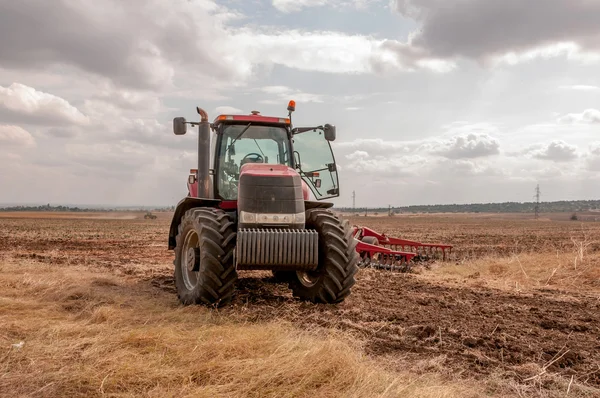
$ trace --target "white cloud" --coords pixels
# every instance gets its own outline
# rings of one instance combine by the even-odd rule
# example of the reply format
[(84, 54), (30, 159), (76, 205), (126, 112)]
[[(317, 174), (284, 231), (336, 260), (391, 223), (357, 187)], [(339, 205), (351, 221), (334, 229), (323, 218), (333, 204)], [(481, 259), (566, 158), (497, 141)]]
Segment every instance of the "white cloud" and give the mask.
[(600, 123), (600, 110), (594, 109), (587, 109), (580, 113), (570, 113), (558, 119), (558, 123), (571, 124), (596, 124)]
[(561, 140), (557, 140), (550, 143), (539, 149), (532, 150), (528, 153), (535, 158), (545, 160), (550, 160), (556, 162), (567, 162), (575, 159), (578, 157), (577, 148), (578, 147), (568, 144)]
[(594, 172), (600, 172), (600, 141), (594, 143), (590, 145), (589, 152), (586, 156), (587, 157), (586, 161), (586, 165), (588, 170)]
[(273, 0), (272, 3), (275, 8), (280, 11), (285, 13), (289, 13), (296, 12), (308, 7), (312, 7), (323, 6), (327, 4), (329, 0)]
[(479, 134), (471, 133), (464, 136), (457, 136), (439, 145), (439, 148), (432, 149), (432, 153), (441, 155), (449, 159), (466, 159), (490, 156), (499, 154), (500, 142), (487, 134)]
[(593, 85), (566, 85), (564, 86), (560, 86), (559, 88), (563, 89), (579, 91), (595, 91), (600, 90), (600, 87)]
[(569, 42), (561, 42), (539, 47), (526, 51), (511, 51), (498, 56), (495, 56), (487, 61), (494, 66), (503, 63), (512, 66), (532, 61), (538, 59), (546, 59), (562, 57), (568, 60), (577, 61), (586, 64), (592, 64), (600, 61), (600, 53), (597, 53), (583, 50), (577, 43)]
[(359, 150), (345, 156), (346, 161), (342, 165), (344, 169), (354, 173), (372, 175), (379, 177), (391, 177), (395, 178), (416, 175), (417, 169), (421, 169), (428, 163), (428, 159), (417, 155), (413, 156), (392, 156), (376, 155), (372, 156), (367, 152)]
[(18, 126), (10, 125), (0, 125), (0, 149), (19, 147), (27, 148), (35, 146), (35, 140), (29, 132)]
[(217, 114), (240, 114), (244, 113), (243, 111), (237, 108), (229, 106), (220, 106), (215, 109), (215, 110)]
[(111, 106), (118, 107), (124, 110), (139, 111), (154, 113), (161, 111), (161, 103), (156, 94), (150, 91), (139, 91), (120, 89), (113, 87), (110, 85), (105, 85), (94, 92), (91, 98), (109, 103)]
[(21, 122), (43, 124), (66, 124), (87, 125), (90, 119), (64, 99), (51, 94), (39, 91), (31, 87), (18, 83), (13, 83), (7, 88), (0, 86), (0, 114), (11, 119)]
[(279, 65), (304, 71), (343, 74), (381, 74), (405, 71), (426, 70), (445, 73), (453, 69), (453, 64), (440, 60), (426, 58), (414, 60), (394, 51), (388, 40), (378, 40), (369, 36), (356, 34), (352, 35), (331, 31), (317, 31), (270, 29), (254, 30), (242, 28), (225, 43), (227, 51), (238, 54), (234, 61), (242, 75), (249, 76), (256, 65), (270, 66)]
[(318, 94), (306, 93), (299, 90), (296, 90), (286, 86), (266, 86), (260, 90), (266, 93), (278, 97), (282, 101), (278, 101), (271, 99), (261, 101), (262, 103), (269, 104), (276, 104), (293, 99), (298, 103), (306, 103), (311, 102), (320, 103), (324, 102), (324, 96)]

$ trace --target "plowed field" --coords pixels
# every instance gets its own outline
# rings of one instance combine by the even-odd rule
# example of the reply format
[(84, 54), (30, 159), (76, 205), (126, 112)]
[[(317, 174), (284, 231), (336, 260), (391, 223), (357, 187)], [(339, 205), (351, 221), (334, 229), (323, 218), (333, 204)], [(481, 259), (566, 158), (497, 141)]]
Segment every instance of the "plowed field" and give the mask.
[[(600, 396), (600, 223), (542, 219), (537, 221), (497, 215), (434, 215), (430, 216), (352, 217), (350, 222), (409, 239), (453, 244), (455, 248), (450, 261), (417, 266), (413, 274), (361, 268), (351, 296), (339, 306), (316, 306), (293, 299), (286, 285), (273, 282), (270, 272), (241, 272), (233, 304), (218, 311), (219, 315), (242, 324), (258, 324), (282, 319), (303, 330), (334, 329), (361, 341), (364, 352), (390, 370), (440, 374), (453, 380), (476, 380), (490, 396), (563, 396), (568, 391), (575, 396)], [(177, 305), (172, 275), (173, 254), (166, 249), (170, 214), (160, 214), (157, 220), (144, 220), (139, 213), (134, 219), (91, 215), (71, 216), (32, 214), (0, 214), (0, 262), (15, 264), (24, 262), (53, 267), (84, 267), (102, 275), (136, 281), (136, 286), (167, 298)], [(3, 335), (0, 325), (0, 343), (12, 343)], [(6, 294), (6, 284), (0, 287), (0, 298)], [(0, 306), (0, 316), (10, 311)]]

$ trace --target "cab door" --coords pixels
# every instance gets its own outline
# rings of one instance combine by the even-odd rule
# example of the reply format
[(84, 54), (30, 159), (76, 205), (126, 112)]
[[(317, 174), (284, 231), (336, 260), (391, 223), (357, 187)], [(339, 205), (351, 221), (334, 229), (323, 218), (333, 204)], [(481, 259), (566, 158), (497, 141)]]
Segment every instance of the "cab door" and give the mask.
[(335, 140), (335, 127), (327, 125), (325, 127), (309, 128), (302, 128), (294, 129), (293, 144), (295, 166), (301, 177), (309, 187), (317, 200), (323, 200), (339, 196), (339, 182), (336, 164), (332, 149), (329, 141)]

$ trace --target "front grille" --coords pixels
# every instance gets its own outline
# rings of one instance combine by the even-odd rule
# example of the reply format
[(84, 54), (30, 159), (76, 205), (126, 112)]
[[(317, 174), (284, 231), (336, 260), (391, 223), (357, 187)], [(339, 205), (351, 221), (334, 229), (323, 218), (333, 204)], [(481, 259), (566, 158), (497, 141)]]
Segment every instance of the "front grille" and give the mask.
[(236, 262), (238, 269), (255, 270), (267, 269), (272, 270), (315, 270), (318, 264), (318, 234), (315, 230), (295, 229), (239, 229), (237, 233)]

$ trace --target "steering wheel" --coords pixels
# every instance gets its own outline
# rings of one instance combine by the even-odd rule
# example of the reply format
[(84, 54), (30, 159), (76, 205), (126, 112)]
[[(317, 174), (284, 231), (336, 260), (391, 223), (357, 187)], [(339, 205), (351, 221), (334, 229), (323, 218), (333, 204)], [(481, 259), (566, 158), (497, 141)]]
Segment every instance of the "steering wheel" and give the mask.
[(245, 160), (248, 158), (249, 158), (254, 155), (254, 159), (250, 160), (254, 163), (263, 163), (264, 161), (264, 159), (262, 155), (257, 153), (248, 153), (248, 154), (244, 156), (245, 157), (241, 160), (241, 164), (245, 164)]

